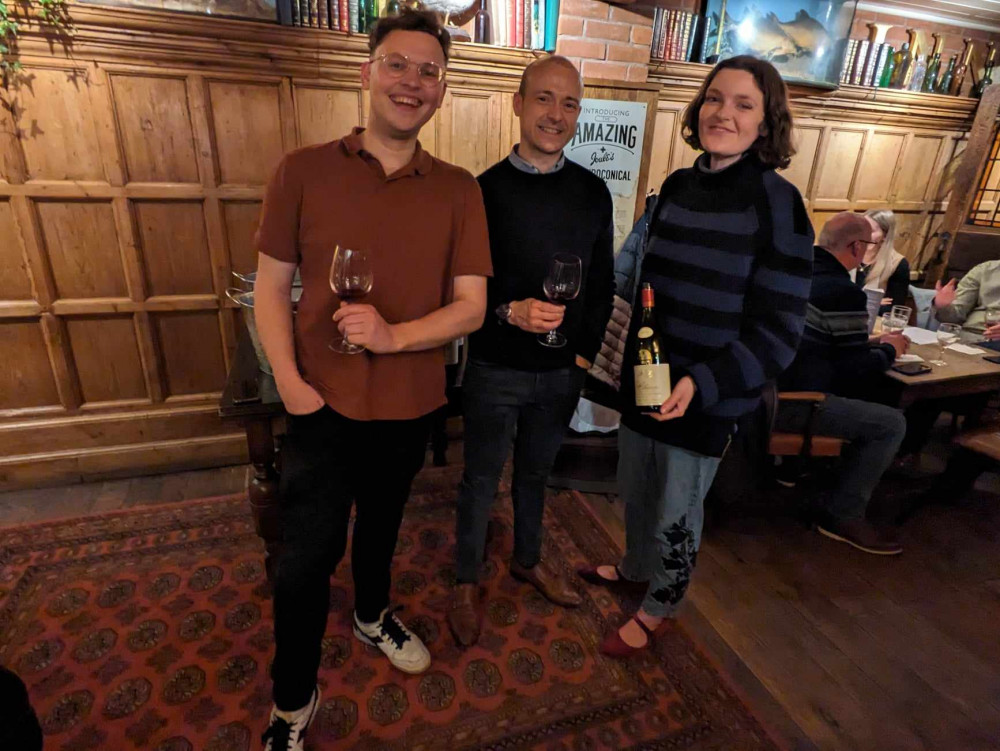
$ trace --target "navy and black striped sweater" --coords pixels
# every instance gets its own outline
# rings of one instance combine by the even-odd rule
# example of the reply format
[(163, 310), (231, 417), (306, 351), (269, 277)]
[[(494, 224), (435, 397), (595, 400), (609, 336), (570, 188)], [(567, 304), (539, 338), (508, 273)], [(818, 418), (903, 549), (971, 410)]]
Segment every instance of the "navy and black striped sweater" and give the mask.
[[(751, 154), (721, 171), (707, 172), (708, 157), (704, 153), (693, 168), (678, 170), (666, 178), (650, 228), (640, 281), (650, 283), (655, 291), (656, 317), (668, 352), (673, 382), (690, 374), (698, 390), (684, 417), (660, 423), (627, 407), (635, 402), (631, 367), (622, 368), (623, 424), (655, 440), (711, 456), (721, 456), (737, 419), (757, 406), (762, 385), (778, 376), (793, 360), (802, 335), (811, 279), (814, 233), (798, 190)], [(635, 337), (640, 317), (634, 314), (625, 355), (627, 364), (634, 361)]]

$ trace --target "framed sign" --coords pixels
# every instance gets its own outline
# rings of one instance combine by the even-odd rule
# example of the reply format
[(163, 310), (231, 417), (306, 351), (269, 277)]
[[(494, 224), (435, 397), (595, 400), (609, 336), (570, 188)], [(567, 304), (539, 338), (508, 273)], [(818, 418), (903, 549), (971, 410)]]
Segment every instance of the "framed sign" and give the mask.
[(647, 102), (583, 98), (575, 136), (565, 150), (566, 157), (585, 167), (605, 181), (611, 193), (614, 205), (615, 247), (618, 248), (631, 229), (634, 222), (637, 197), (644, 187), (640, 181), (643, 163), (647, 109)]

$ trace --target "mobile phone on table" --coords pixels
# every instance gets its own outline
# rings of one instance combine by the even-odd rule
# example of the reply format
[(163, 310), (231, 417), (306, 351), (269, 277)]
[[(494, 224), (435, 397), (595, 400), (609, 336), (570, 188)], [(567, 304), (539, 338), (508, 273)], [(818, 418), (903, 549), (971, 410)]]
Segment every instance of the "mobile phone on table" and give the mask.
[(903, 362), (905, 363), (894, 364), (891, 368), (895, 371), (907, 375), (918, 375), (930, 372), (933, 368), (922, 362)]
[(982, 359), (989, 362), (1000, 365), (1000, 355), (995, 355), (991, 356), (986, 356)]

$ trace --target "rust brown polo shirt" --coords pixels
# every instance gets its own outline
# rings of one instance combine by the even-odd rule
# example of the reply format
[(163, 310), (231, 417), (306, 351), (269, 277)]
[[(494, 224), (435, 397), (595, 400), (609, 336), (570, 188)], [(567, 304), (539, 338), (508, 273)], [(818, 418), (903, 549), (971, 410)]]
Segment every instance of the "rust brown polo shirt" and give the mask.
[(389, 324), (418, 319), (451, 302), (455, 276), (490, 276), (492, 272), (483, 199), (476, 180), (465, 170), (432, 157), (418, 145), (411, 163), (387, 177), (378, 161), (361, 147), (360, 127), (342, 139), (293, 151), (285, 156), (268, 186), (256, 239), (256, 251), (300, 267), (303, 289), (294, 323), (297, 363), (304, 377), (336, 412), (355, 420), (412, 419), (430, 412), (445, 403), (444, 348), (393, 354), (338, 354), (327, 346), (338, 333), (331, 316), (340, 304), (329, 285), (329, 272), (335, 245), (368, 250), (373, 261), (374, 285), (365, 302), (372, 304)]

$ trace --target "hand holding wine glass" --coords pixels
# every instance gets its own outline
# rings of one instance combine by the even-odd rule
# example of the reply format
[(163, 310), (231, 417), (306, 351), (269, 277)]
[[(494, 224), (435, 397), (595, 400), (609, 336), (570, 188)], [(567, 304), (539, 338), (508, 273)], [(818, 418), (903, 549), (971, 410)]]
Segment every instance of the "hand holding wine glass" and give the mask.
[[(576, 298), (580, 291), (582, 279), (582, 266), (581, 259), (573, 254), (558, 253), (553, 256), (548, 273), (543, 283), (543, 291), (550, 302), (557, 304), (564, 303)], [(540, 343), (545, 346), (555, 348), (564, 347), (567, 341), (566, 337), (556, 329), (552, 329), (549, 333), (538, 337)]]
[[(347, 248), (338, 245), (334, 251), (329, 277), (331, 289), (343, 302), (350, 303), (359, 301), (370, 292), (373, 284), (373, 272), (371, 263), (366, 251)], [(365, 351), (365, 346), (352, 344), (345, 335), (335, 338), (329, 346), (334, 351), (344, 354), (355, 354)]]

